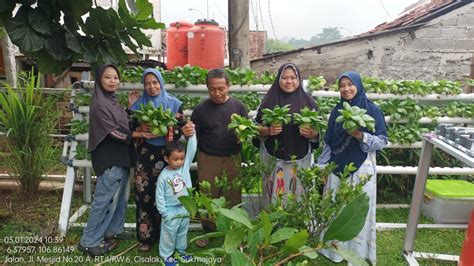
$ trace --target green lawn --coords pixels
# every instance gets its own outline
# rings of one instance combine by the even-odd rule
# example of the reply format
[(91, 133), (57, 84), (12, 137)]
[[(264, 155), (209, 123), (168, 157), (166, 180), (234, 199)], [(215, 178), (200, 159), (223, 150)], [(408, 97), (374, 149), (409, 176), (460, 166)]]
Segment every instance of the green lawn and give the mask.
[[(70, 263), (60, 263), (58, 264), (67, 265), (80, 264), (91, 265), (95, 263), (105, 261), (93, 261), (80, 253), (76, 248), (82, 233), (82, 228), (71, 228), (67, 236), (61, 244), (33, 244), (37, 251), (44, 251), (29, 254), (24, 250), (18, 250), (22, 247), (32, 246), (26, 243), (20, 244), (5, 243), (6, 237), (30, 237), (38, 234), (43, 226), (58, 218), (61, 195), (56, 193), (49, 193), (33, 200), (39, 203), (40, 208), (31, 220), (18, 215), (23, 209), (16, 209), (14, 214), (4, 217), (0, 216), (0, 239), (4, 240), (0, 244), (1, 251), (0, 258), (0, 263), (6, 261), (7, 257), (11, 261), (14, 256), (17, 262), (27, 263), (31, 259), (37, 263), (54, 262), (61, 258), (63, 262), (68, 259)], [(464, 237), (464, 230), (449, 230), (419, 229), (417, 233), (415, 244), (416, 251), (459, 255)], [(394, 230), (377, 232), (377, 265), (406, 265), (401, 253), (405, 232), (404, 230)], [(137, 243), (134, 239), (129, 241), (121, 241), (118, 246), (107, 259), (109, 259), (108, 265), (120, 265), (119, 261), (145, 265), (146, 263), (155, 260), (158, 253), (156, 244), (150, 253), (140, 253), (135, 247), (122, 256), (113, 256), (120, 254)], [(393, 222), (397, 223), (406, 222), (409, 209), (377, 209), (377, 222)], [(309, 262), (309, 265), (346, 265), (346, 263), (335, 264), (320, 256), (317, 260)], [(421, 265), (457, 265), (454, 263), (447, 263), (431, 260), (421, 260)], [(135, 219), (135, 208), (128, 208), (125, 222), (134, 223)], [(82, 201), (81, 195), (76, 195), (72, 203), (76, 211)], [(221, 245), (223, 240), (215, 240), (211, 242), (211, 247), (217, 247)], [(192, 252), (200, 250), (191, 242), (187, 251)], [(202, 232), (190, 231), (188, 240)], [(421, 223), (433, 223), (430, 219), (422, 216)], [(78, 222), (87, 222), (87, 213), (80, 218)], [(198, 264), (194, 263), (191, 265), (205, 265), (204, 263)], [(16, 246), (17, 252), (13, 251)]]

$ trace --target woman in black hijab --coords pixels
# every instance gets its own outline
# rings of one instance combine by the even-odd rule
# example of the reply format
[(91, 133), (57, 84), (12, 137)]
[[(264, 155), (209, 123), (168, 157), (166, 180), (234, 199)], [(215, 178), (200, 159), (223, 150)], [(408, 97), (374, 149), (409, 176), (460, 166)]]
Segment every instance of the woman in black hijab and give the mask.
[(304, 192), (300, 182), (296, 175), (298, 168), (310, 167), (312, 162), (311, 153), (312, 148), (317, 147), (319, 143), (319, 133), (312, 129), (305, 127), (301, 128), (292, 122), (285, 125), (263, 125), (262, 114), (262, 109), (273, 109), (277, 104), (281, 107), (288, 104), (290, 105), (290, 114), (299, 113), (301, 109), (307, 107), (313, 110), (318, 110), (315, 101), (303, 90), (301, 76), (300, 72), (296, 65), (288, 63), (281, 66), (278, 72), (276, 79), (266, 95), (258, 109), (256, 120), (258, 124), (262, 125), (259, 129), (260, 137), (263, 138), (260, 144), (260, 152), (262, 161), (273, 167), (272, 174), (264, 178), (263, 183), (263, 190), (264, 206), (280, 196), (284, 196), (289, 193), (293, 194), (297, 197)]
[(108, 253), (115, 245), (114, 239), (119, 239), (125, 236), (124, 223), (127, 200), (127, 189), (130, 168), (135, 162), (135, 153), (131, 138), (149, 138), (153, 136), (150, 132), (132, 132), (129, 127), (128, 115), (117, 101), (115, 94), (119, 85), (119, 71), (114, 65), (106, 64), (99, 67), (96, 71), (96, 81), (90, 109), (89, 144), (88, 149), (91, 154), (92, 164), (97, 176), (97, 181), (89, 218), (78, 247), (79, 250), (91, 256), (99, 256)]

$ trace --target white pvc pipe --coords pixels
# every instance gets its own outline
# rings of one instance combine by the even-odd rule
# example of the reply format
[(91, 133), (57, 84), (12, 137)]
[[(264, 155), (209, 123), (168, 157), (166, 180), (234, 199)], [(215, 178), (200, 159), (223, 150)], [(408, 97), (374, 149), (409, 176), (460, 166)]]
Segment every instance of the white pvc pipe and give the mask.
[(82, 205), (71, 217), (69, 220), (69, 224), (76, 223), (80, 216), (82, 216), (89, 208), (90, 210), (90, 205)]
[[(406, 94), (378, 93), (367, 93), (368, 99), (389, 99), (393, 98), (398, 99), (411, 99), (421, 101), (474, 101), (474, 94), (470, 93), (470, 94), (463, 93), (456, 95), (433, 94), (425, 95)], [(176, 92), (182, 92), (190, 94), (195, 93), (207, 93), (207, 86), (204, 84), (192, 85), (182, 88), (176, 88), (174, 84), (166, 84), (165, 86), (166, 90)], [(230, 92), (267, 92), (272, 85), (255, 84), (253, 85), (230, 85)], [(312, 96), (319, 97), (341, 97), (338, 91), (332, 91), (318, 90), (316, 91), (312, 91)], [(120, 89), (127, 90), (142, 90), (144, 86), (140, 83), (133, 83), (125, 82), (120, 84)], [(94, 88), (94, 81), (82, 81), (83, 88), (90, 89)], [(306, 91), (307, 89), (308, 80), (303, 80), (303, 87)]]
[[(464, 167), (452, 167), (454, 168), (446, 167), (429, 167), (429, 174), (434, 175), (474, 175), (474, 168)], [(410, 174), (414, 175), (417, 173), (418, 167), (406, 166), (377, 166), (377, 174)]]
[(88, 133), (85, 133), (81, 134), (75, 135), (75, 140), (78, 141), (88, 141), (89, 137)]
[(422, 143), (420, 140), (419, 142), (415, 142), (410, 144), (406, 144), (396, 143), (388, 142), (388, 144), (383, 148), (398, 148), (403, 149), (414, 148), (418, 149), (421, 148), (422, 144)]
[[(429, 174), (434, 175), (474, 175), (474, 168), (464, 167), (456, 167), (452, 168), (448, 167), (431, 167), (429, 170)], [(411, 174), (416, 175), (418, 167), (404, 166), (377, 166), (377, 174)], [(92, 167), (91, 161), (87, 160), (73, 160), (73, 167)], [(191, 163), (191, 170), (197, 170), (197, 163)]]
[[(420, 118), (418, 121), (419, 124), (430, 124), (435, 120), (439, 123), (461, 124), (472, 124), (474, 123), (474, 119), (473, 118), (459, 117), (450, 117), (442, 116), (444, 117), (439, 117), (435, 119), (431, 118), (425, 117)], [(403, 119), (396, 121), (392, 121), (391, 116), (386, 116), (384, 120), (388, 123), (406, 123), (409, 121), (405, 119)]]
[[(418, 101), (474, 101), (474, 93), (463, 93), (456, 95), (431, 94), (423, 96), (422, 95), (408, 94), (374, 93), (366, 93), (368, 98), (374, 100), (397, 99), (410, 99)], [(312, 94), (313, 97), (332, 97), (336, 98), (340, 97), (340, 93), (336, 91), (324, 91), (321, 90), (317, 91), (313, 91)]]
[(432, 259), (438, 260), (451, 261), (455, 261), (459, 262), (459, 259), (460, 257), (456, 255), (442, 254), (435, 253), (417, 252), (413, 251), (413, 257), (418, 258), (427, 259), (434, 260)]
[[(418, 229), (458, 229), (460, 230), (467, 229), (467, 224), (418, 224)], [(383, 231), (399, 229), (405, 229), (407, 224), (405, 223), (376, 223), (376, 230), (379, 231)]]
[[(436, 119), (438, 123), (442, 123), (463, 124), (474, 124), (474, 119), (472, 118), (456, 117), (439, 117)], [(418, 122), (421, 124), (430, 124), (432, 123), (434, 119), (426, 117), (422, 117)], [(91, 111), (90, 110), (89, 106), (79, 106), (78, 109), (80, 113), (88, 113)], [(394, 122), (390, 120), (392, 120), (390, 116), (385, 117), (385, 119), (386, 123), (405, 123), (408, 121), (406, 120), (401, 120)], [(251, 117), (255, 117), (257, 113), (256, 109), (251, 111), (249, 111), (248, 116)], [(184, 115), (189, 117), (192, 113), (192, 110), (184, 110)]]

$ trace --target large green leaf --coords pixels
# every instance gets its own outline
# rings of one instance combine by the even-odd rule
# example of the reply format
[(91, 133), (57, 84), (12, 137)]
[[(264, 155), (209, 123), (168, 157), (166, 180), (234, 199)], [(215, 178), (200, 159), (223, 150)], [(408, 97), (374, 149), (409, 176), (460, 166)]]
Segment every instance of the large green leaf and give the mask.
[(132, 18), (126, 5), (125, 0), (119, 0), (119, 4), (118, 13), (120, 17), (123, 21), (126, 27), (130, 28), (138, 26), (138, 24), (136, 20)]
[(234, 228), (228, 231), (225, 237), (224, 242), (224, 249), (229, 255), (232, 251), (237, 249), (242, 241), (242, 240), (245, 235), (245, 230), (241, 227), (237, 227), (239, 228)]
[(70, 50), (68, 48), (64, 33), (63, 31), (60, 31), (50, 37), (46, 40), (45, 47), (48, 52), (55, 60), (62, 61), (71, 58), (72, 54)]
[(136, 3), (137, 13), (136, 11), (135, 18), (138, 20), (144, 20), (151, 16), (153, 12), (153, 5), (146, 0), (137, 0)]
[(153, 18), (148, 18), (148, 19), (141, 21), (139, 21), (140, 28), (145, 29), (163, 29), (167, 26), (163, 23), (155, 21)]
[(234, 209), (218, 209), (217, 211), (227, 217), (234, 221), (239, 223), (242, 224), (248, 228), (252, 230), (253, 228), (253, 226), (248, 217), (248, 214), (247, 216), (243, 215), (241, 211), (240, 212), (238, 208)]
[(97, 52), (98, 46), (96, 42), (94, 40), (90, 39), (84, 39), (82, 43), (82, 46), (84, 50), (84, 60), (85, 60), (90, 63), (94, 63), (97, 62), (98, 58), (98, 54)]
[(285, 246), (280, 250), (284, 253), (294, 253), (298, 252), (301, 247), (306, 244), (307, 239), (309, 235), (307, 231), (303, 230), (295, 234), (286, 241)]
[(247, 236), (247, 248), (249, 251), (249, 256), (250, 254), (251, 258), (255, 258), (256, 255), (258, 250), (257, 247), (258, 244), (259, 246), (262, 242), (263, 244), (264, 236), (263, 230), (264, 229), (260, 228), (255, 231), (249, 230)]
[(267, 243), (267, 245), (270, 241), (270, 237), (272, 232), (273, 227), (271, 223), (268, 215), (265, 211), (261, 211), (260, 213), (260, 217), (262, 225), (262, 227), (264, 231), (264, 235), (265, 243)]
[(71, 66), (72, 62), (71, 60), (67, 60), (61, 61), (56, 60), (44, 50), (42, 50), (39, 54), (38, 52), (38, 57), (36, 61), (40, 72), (45, 74), (56, 73), (60, 73), (65, 69), (70, 66)]
[(150, 47), (152, 46), (152, 44), (149, 38), (142, 32), (138, 29), (129, 29), (128, 31), (131, 37), (136, 41), (140, 48), (142, 48), (143, 45)]
[(182, 196), (178, 198), (178, 199), (185, 208), (190, 214), (191, 218), (194, 218), (197, 212), (197, 205), (193, 198), (190, 196)]
[(270, 239), (270, 243), (273, 244), (286, 240), (293, 236), (298, 230), (294, 228), (289, 228), (285, 227), (279, 229), (274, 233), (271, 235)]
[(31, 27), (36, 31), (41, 34), (47, 35), (51, 35), (53, 33), (49, 18), (42, 12), (37, 8), (32, 10), (28, 13), (28, 21)]
[[(64, 25), (70, 32), (74, 33), (78, 31), (79, 29), (78, 23), (75, 17), (69, 14), (64, 14), (63, 18), (64, 22)], [(82, 21), (82, 19), (79, 20)]]
[(37, 3), (38, 9), (42, 11), (50, 20), (50, 22), (56, 21), (60, 21), (61, 12), (60, 9), (60, 5), (57, 5), (58, 1), (44, 0), (38, 0)]
[(117, 32), (115, 22), (109, 13), (114, 13), (114, 11), (110, 10), (112, 9), (106, 10), (101, 7), (98, 7), (91, 10), (91, 16), (93, 16), (97, 19), (101, 26), (101, 34), (107, 37), (108, 38), (119, 38), (119, 34)]
[(216, 226), (218, 231), (225, 232), (229, 231), (230, 227), (230, 220), (226, 217), (220, 213), (219, 212), (216, 216)]
[(75, 17), (79, 17), (87, 13), (91, 10), (92, 6), (92, 0), (79, 0), (81, 1), (73, 0), (61, 0), (61, 4), (62, 4), (64, 8), (63, 10), (65, 13), (69, 13), (75, 16)]
[(269, 216), (271, 222), (273, 222), (277, 221), (282, 218), (286, 216), (288, 214), (283, 211), (277, 211), (270, 213)]
[(83, 51), (80, 40), (77, 36), (69, 31), (66, 31), (65, 37), (67, 46), (68, 48), (77, 53), (82, 53)]
[[(311, 248), (305, 245), (298, 250), (303, 253), (303, 256), (307, 257), (313, 260), (317, 259), (317, 258), (319, 255), (317, 251), (315, 250), (311, 250)], [(309, 251), (310, 250), (312, 251)]]
[(89, 16), (86, 21), (83, 30), (87, 33), (85, 34), (91, 35), (97, 38), (101, 38), (102, 37), (101, 30), (101, 25), (99, 19), (96, 17)]
[(110, 52), (107, 45), (100, 43), (98, 47), (98, 54), (99, 54), (98, 58), (98, 62), (101, 64), (107, 63), (108, 64), (116, 64), (118, 63), (118, 59), (114, 54)]
[(207, 239), (221, 237), (225, 236), (227, 234), (224, 232), (213, 232), (209, 233), (195, 237), (192, 239), (188, 241), (190, 242), (194, 242), (198, 240), (205, 239)]
[(9, 0), (5, 0), (7, 1), (0, 1), (0, 12), (8, 11), (12, 11), (14, 9), (15, 5), (15, 1)]
[(343, 250), (332, 248), (328, 248), (328, 250), (330, 250), (334, 252), (342, 257), (349, 263), (352, 265), (357, 266), (368, 266), (369, 264), (355, 252), (350, 250)]
[(0, 27), (4, 27), (9, 20), (11, 19), (12, 13), (13, 10), (15, 6), (15, 2), (13, 1), (0, 1)]
[[(218, 247), (216, 248), (212, 248), (204, 250), (199, 250), (191, 254), (195, 257), (209, 258), (210, 257), (224, 257), (226, 254), (222, 247)], [(186, 265), (185, 263), (184, 265)]]
[(117, 32), (120, 34), (120, 33), (125, 31), (126, 30), (125, 26), (123, 22), (114, 10), (108, 8), (107, 13), (109, 15), (113, 22)]
[(108, 51), (113, 54), (116, 55), (114, 56), (120, 60), (118, 61), (126, 62), (128, 59), (128, 57), (126, 53), (123, 49), (121, 43), (120, 44), (119, 40), (113, 40), (108, 42), (109, 44), (107, 47)]
[(7, 31), (12, 42), (19, 47), (21, 52), (25, 53), (38, 51), (43, 48), (44, 44), (44, 38), (35, 31), (29, 25), (27, 20), (29, 11), (32, 10), (27, 7), (21, 7), (17, 13), (14, 18), (9, 21), (6, 27)]
[(343, 208), (334, 220), (332, 221), (324, 235), (323, 242), (331, 240), (347, 241), (353, 239), (362, 229), (365, 223), (366, 218), (369, 208), (369, 197), (365, 194), (367, 193), (363, 193), (358, 196), (351, 202), (345, 206)]
[(231, 255), (231, 265), (236, 266), (244, 266), (253, 265), (253, 264), (246, 255), (242, 252), (238, 250), (234, 250), (230, 255)]

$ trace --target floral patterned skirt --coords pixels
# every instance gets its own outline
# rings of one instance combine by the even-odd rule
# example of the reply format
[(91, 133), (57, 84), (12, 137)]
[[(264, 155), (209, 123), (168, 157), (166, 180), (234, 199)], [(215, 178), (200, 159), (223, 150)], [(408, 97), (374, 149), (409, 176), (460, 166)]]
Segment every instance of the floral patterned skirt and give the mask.
[(167, 165), (164, 159), (164, 154), (165, 146), (156, 146), (145, 142), (137, 147), (137, 151), (138, 157), (135, 174), (136, 213), (136, 217), (137, 239), (142, 243), (150, 245), (159, 240), (161, 224), (161, 216), (156, 207), (155, 201), (156, 183), (161, 170)]

